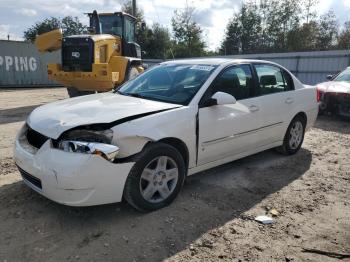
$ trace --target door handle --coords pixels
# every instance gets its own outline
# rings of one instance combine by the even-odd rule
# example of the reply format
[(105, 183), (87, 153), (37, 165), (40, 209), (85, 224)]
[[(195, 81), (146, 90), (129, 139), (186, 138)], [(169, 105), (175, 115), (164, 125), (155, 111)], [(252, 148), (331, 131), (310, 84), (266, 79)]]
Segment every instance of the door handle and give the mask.
[(285, 103), (290, 104), (294, 102), (294, 99), (289, 97), (289, 99), (288, 97), (285, 101)]
[(254, 112), (259, 111), (259, 107), (254, 105), (251, 105), (249, 108), (250, 112)]

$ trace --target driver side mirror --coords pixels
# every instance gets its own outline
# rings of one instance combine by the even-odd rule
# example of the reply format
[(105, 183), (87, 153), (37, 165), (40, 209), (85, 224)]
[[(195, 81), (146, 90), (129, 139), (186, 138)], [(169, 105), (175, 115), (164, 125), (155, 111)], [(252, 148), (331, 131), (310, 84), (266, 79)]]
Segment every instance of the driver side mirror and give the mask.
[(227, 93), (223, 92), (216, 92), (212, 97), (203, 103), (202, 107), (208, 107), (216, 105), (223, 105), (234, 104), (237, 102), (235, 98), (231, 95)]

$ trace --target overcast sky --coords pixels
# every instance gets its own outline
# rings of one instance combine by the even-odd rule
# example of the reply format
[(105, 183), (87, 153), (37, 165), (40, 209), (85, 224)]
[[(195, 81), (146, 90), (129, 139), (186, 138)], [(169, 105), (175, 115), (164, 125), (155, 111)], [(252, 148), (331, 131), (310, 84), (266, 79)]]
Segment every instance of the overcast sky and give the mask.
[[(63, 17), (69, 15), (74, 16), (78, 16), (81, 21), (87, 25), (89, 19), (82, 13), (89, 12), (95, 9), (99, 12), (106, 12), (119, 11), (123, 0), (38, 0), (0, 0), (0, 39), (6, 39), (9, 33), (11, 39), (22, 39), (23, 31), (36, 22), (48, 17)], [(200, 24), (204, 31), (204, 35), (208, 48), (212, 50), (216, 49), (219, 45), (222, 39), (227, 22), (234, 12), (240, 8), (242, 0), (188, 0), (188, 2), (196, 8), (195, 20)], [(171, 18), (175, 9), (179, 9), (185, 6), (186, 0), (137, 0), (138, 4), (144, 11), (147, 24), (159, 23), (170, 28), (170, 24)], [(335, 12), (341, 25), (345, 21), (350, 19), (350, 0), (320, 0), (317, 9), (319, 13), (323, 13), (331, 9)]]

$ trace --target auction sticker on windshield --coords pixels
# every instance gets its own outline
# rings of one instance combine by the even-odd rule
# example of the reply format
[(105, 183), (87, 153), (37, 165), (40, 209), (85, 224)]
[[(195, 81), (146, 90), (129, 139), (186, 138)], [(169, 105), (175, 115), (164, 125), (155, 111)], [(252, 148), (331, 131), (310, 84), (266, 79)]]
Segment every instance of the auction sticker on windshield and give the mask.
[(215, 68), (213, 66), (199, 65), (194, 65), (189, 69), (200, 70), (206, 71), (210, 71)]

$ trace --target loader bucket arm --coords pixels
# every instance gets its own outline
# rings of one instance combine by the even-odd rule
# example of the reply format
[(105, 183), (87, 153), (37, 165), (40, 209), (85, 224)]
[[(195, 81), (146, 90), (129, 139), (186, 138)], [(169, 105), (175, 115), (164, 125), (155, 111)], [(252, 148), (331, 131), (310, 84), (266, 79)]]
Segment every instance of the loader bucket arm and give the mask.
[(51, 31), (37, 36), (35, 40), (35, 44), (39, 52), (50, 52), (55, 51), (61, 49), (62, 41), (63, 34), (61, 29), (58, 29)]

